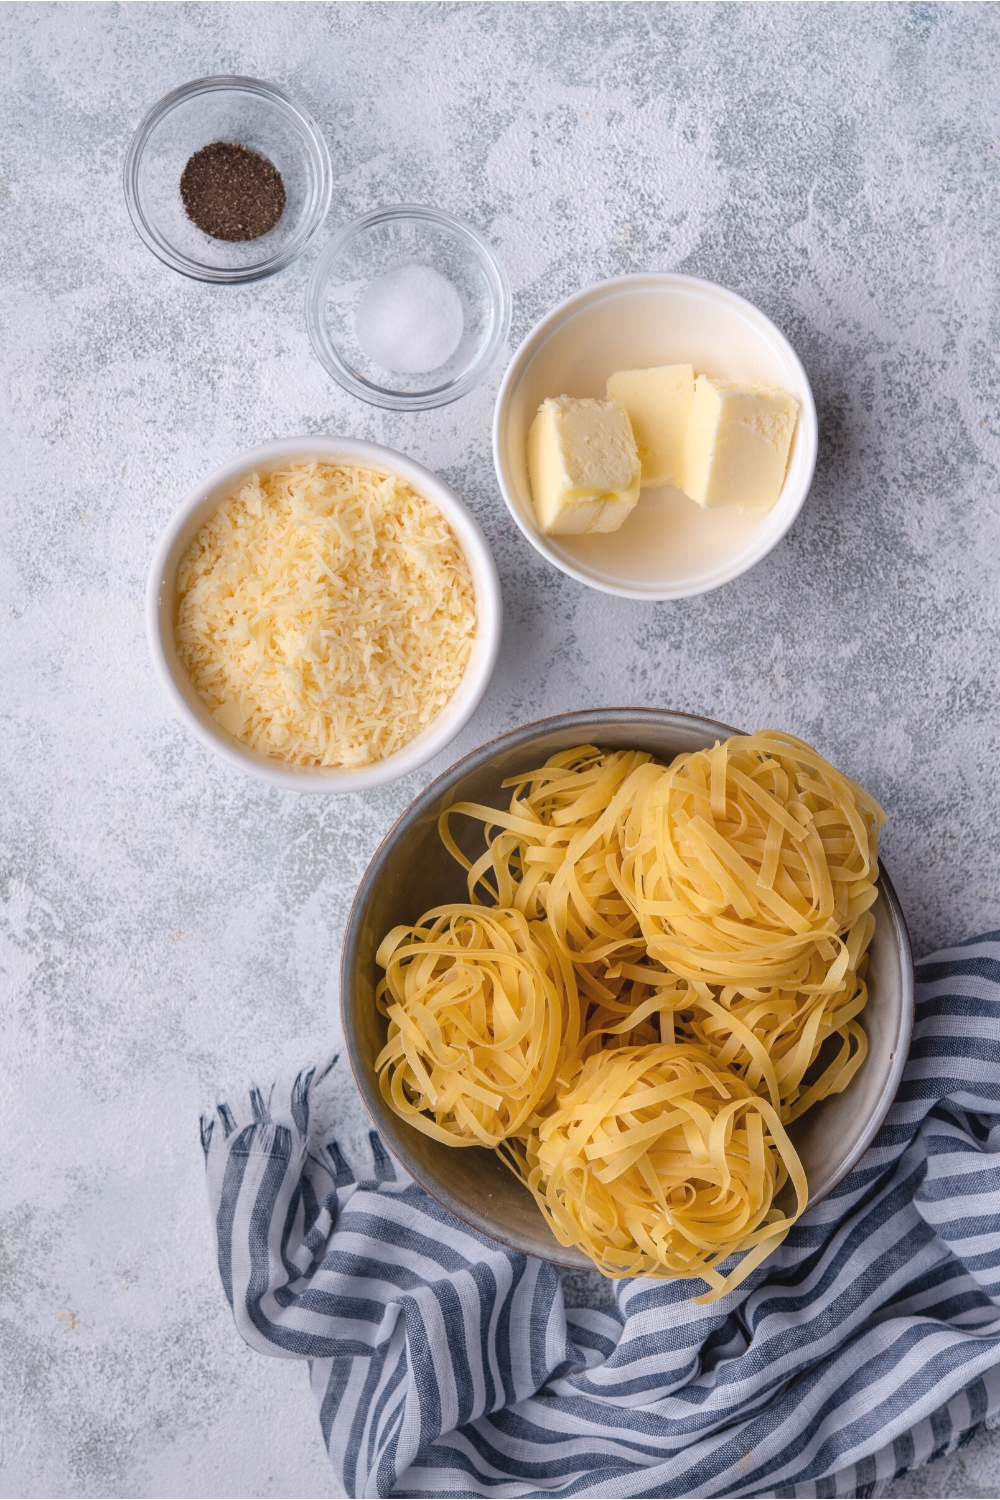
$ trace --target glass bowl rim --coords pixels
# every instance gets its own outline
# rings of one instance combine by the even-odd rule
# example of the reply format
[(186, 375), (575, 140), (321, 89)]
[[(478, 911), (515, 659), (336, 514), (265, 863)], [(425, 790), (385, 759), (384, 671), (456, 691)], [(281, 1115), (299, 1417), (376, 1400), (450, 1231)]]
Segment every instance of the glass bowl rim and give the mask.
[[(145, 244), (165, 265), (193, 279), (219, 284), (235, 284), (259, 280), (286, 268), (304, 252), (326, 218), (332, 195), (332, 169), (327, 142), (310, 114), (276, 84), (242, 75), (212, 75), (190, 81), (166, 94), (148, 111), (133, 134), (124, 162), (124, 187), (126, 202), (134, 227)], [(298, 229), (279, 252), (251, 265), (242, 267), (213, 267), (183, 254), (155, 229), (142, 209), (138, 187), (139, 168), (153, 131), (174, 109), (191, 99), (214, 92), (237, 92), (265, 99), (298, 123), (306, 150), (316, 170), (318, 190)]]
[[(446, 210), (413, 202), (374, 208), (340, 228), (318, 257), (312, 272), (306, 294), (306, 319), (313, 350), (325, 369), (346, 390), (371, 405), (396, 411), (431, 409), (451, 403), (468, 393), (488, 375), (500, 358), (509, 334), (512, 311), (512, 297), (507, 275), (493, 245), (476, 228)], [(375, 226), (401, 220), (412, 220), (445, 228), (471, 249), (485, 275), (491, 298), (494, 319), (490, 337), (476, 359), (455, 379), (429, 389), (408, 393), (380, 386), (357, 375), (344, 360), (324, 331), (320, 304), (331, 266), (349, 245)]]

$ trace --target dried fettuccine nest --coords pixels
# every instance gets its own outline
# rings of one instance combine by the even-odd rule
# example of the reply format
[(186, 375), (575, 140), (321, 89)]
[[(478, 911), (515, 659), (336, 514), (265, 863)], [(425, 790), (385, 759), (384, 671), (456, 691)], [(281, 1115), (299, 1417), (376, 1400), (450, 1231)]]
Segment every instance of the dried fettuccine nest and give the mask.
[(648, 782), (630, 807), (622, 840), (627, 851), (619, 871), (620, 890), (638, 916), (649, 955), (678, 976), (711, 984), (782, 984), (785, 988), (816, 984), (810, 960), (817, 951), (828, 965), (822, 985), (838, 989), (847, 971), (850, 950), (842, 938), (876, 900), (877, 834), (886, 816), (870, 796), (797, 738), (770, 731), (723, 741), (710, 750), (680, 756), (654, 781)]
[(389, 1021), (388, 1041), (376, 1061), (382, 1094), (389, 1105), (423, 1133), (451, 1145), (496, 1146), (509, 1136), (527, 1130), (554, 1095), (565, 1060), (575, 1053), (581, 1030), (580, 1007), (571, 966), (563, 964), (543, 924), (528, 922), (520, 911), (455, 905), (431, 910), (415, 927), (398, 927), (388, 934), (377, 952), (377, 963), (387, 971), (376, 992), (376, 1002)]
[[(596, 1053), (588, 1059), (572, 1089), (560, 1097), (556, 1109), (532, 1132), (524, 1148), (510, 1147), (503, 1154), (529, 1187), (559, 1243), (581, 1249), (607, 1276), (702, 1276), (716, 1298), (743, 1279), (783, 1238), (806, 1204), (807, 1186), (799, 1160), (772, 1106), (696, 1045), (655, 1045)], [(790, 1178), (797, 1199), (791, 1215), (775, 1207), (774, 1198)], [(715, 1268), (738, 1248), (747, 1254), (728, 1279)]]

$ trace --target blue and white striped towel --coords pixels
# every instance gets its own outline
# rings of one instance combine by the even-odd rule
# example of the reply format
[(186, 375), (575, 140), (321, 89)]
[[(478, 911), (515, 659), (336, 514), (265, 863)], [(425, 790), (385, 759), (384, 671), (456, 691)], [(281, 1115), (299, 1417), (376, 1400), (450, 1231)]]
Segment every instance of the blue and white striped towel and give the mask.
[(393, 1167), (375, 1136), (373, 1175), (356, 1182), (337, 1146), (309, 1136), (309, 1074), (299, 1076), (287, 1109), (268, 1108), (255, 1090), (252, 1121), (240, 1127), (228, 1107), (202, 1125), (221, 1276), (241, 1335), (257, 1351), (308, 1360), (324, 1439), (343, 1489), (355, 1496), (819, 1496), (876, 1495), (897, 1475), (965, 1443), (980, 1424), (1000, 1420), (1000, 931), (932, 956), (918, 966), (917, 1020), (903, 1087), (873, 1147), (836, 1192), (804, 1216), (778, 1251), (738, 1290), (708, 1308), (691, 1301), (701, 1284), (635, 1279), (617, 1283), (615, 1307), (566, 1310), (559, 1274), (552, 1266), (514, 1253), (463, 1227)]

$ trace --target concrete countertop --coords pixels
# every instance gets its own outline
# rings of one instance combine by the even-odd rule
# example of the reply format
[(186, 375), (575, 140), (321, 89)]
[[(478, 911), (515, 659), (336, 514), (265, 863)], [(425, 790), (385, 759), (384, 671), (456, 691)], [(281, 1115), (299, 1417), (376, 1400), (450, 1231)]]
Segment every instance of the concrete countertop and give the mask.
[[(436, 771), (487, 737), (541, 714), (608, 704), (662, 705), (803, 734), (876, 794), (891, 814), (883, 848), (920, 952), (1000, 923), (998, 348), (1000, 341), (1000, 13), (993, 5), (7, 5), (0, 9), (0, 336), (3, 391), (2, 622), (2, 1185), (0, 1189), (0, 1491), (6, 1495), (334, 1495), (303, 1368), (250, 1354), (236, 1336), (215, 1270), (196, 1121), (215, 1095), (326, 1055), (337, 1046), (337, 960), (347, 908), (369, 856), (393, 818)], [(488, 431), (499, 374), (455, 406), (410, 417), (379, 412), (342, 393), (311, 354), (304, 323), (304, 286), (327, 232), (375, 205), (403, 200), (433, 202), (478, 225), (499, 249), (515, 292), (512, 346), (563, 295), (605, 277), (652, 268), (688, 271), (727, 284), (765, 309), (797, 346), (815, 390), (822, 430), (817, 480), (795, 529), (757, 569), (717, 592), (678, 603), (638, 605), (592, 592), (550, 569), (513, 528), (494, 481)], [(207, 470), (260, 441), (297, 432), (353, 433), (406, 451), (445, 476), (478, 516), (500, 567), (507, 616), (501, 661), (483, 706), (456, 743), (424, 772), (376, 793), (331, 800), (276, 793), (220, 765), (174, 719), (154, 678), (143, 634), (143, 583), (153, 544), (177, 500)], [(124, 152), (142, 114), (178, 83), (216, 72), (271, 78), (304, 102), (330, 141), (335, 185), (328, 230), (290, 271), (256, 286), (214, 289), (172, 274), (145, 249), (128, 220), (120, 182)], [(984, 1435), (960, 1456), (897, 1484), (897, 1494), (996, 1495), (1000, 1446)]]

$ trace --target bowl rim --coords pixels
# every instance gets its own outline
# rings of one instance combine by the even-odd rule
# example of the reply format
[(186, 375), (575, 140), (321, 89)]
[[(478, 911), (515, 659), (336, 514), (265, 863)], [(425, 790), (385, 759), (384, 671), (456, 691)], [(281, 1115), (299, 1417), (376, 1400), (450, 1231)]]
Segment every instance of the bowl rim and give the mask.
[[(267, 81), (241, 75), (210, 75), (183, 84), (166, 94), (146, 113), (132, 136), (124, 161), (123, 176), (126, 204), (135, 229), (148, 248), (168, 267), (195, 280), (216, 284), (240, 284), (259, 280), (285, 269), (302, 254), (319, 231), (328, 212), (332, 194), (332, 163), (325, 138), (309, 112), (280, 87)], [(297, 123), (316, 172), (317, 189), (299, 227), (280, 251), (244, 267), (213, 267), (181, 253), (153, 226), (143, 209), (138, 186), (139, 169), (147, 145), (158, 124), (183, 103), (204, 94), (229, 91), (254, 95), (276, 105)]]
[[(425, 410), (441, 407), (461, 398), (482, 382), (498, 362), (508, 339), (512, 313), (512, 296), (506, 272), (492, 243), (474, 227), (445, 210), (428, 205), (401, 203), (372, 209), (339, 229), (317, 258), (306, 290), (306, 322), (313, 351), (327, 372), (351, 394), (374, 406), (397, 411)], [(321, 304), (330, 269), (337, 257), (355, 240), (375, 226), (400, 220), (417, 220), (446, 229), (466, 244), (473, 252), (485, 274), (492, 300), (492, 326), (487, 341), (477, 358), (455, 380), (410, 394), (381, 386), (358, 374), (343, 358), (325, 330)]]
[[(346, 794), (382, 786), (413, 772), (447, 747), (473, 716), (491, 680), (501, 643), (503, 607), (499, 578), (491, 550), (474, 516), (447, 483), (425, 465), (389, 447), (350, 437), (305, 434), (279, 439), (244, 452), (206, 475), (183, 499), (169, 518), (154, 549), (146, 582), (146, 633), (154, 669), (173, 711), (194, 736), (229, 765), (273, 787), (305, 793)], [(234, 737), (214, 728), (194, 711), (180, 687), (166, 648), (163, 590), (167, 572), (179, 562), (181, 538), (193, 515), (225, 486), (230, 486), (259, 466), (273, 467), (301, 456), (332, 462), (341, 460), (397, 473), (442, 511), (466, 557), (475, 586), (477, 640), (466, 671), (452, 698), (422, 732), (388, 757), (356, 768), (294, 768), (242, 746)]]
[[(536, 551), (558, 570), (593, 589), (619, 597), (654, 602), (696, 596), (724, 586), (755, 566), (777, 546), (797, 519), (812, 485), (818, 454), (818, 421), (813, 393), (805, 368), (787, 336), (760, 308), (732, 290), (711, 280), (679, 272), (645, 271), (612, 278), (588, 286), (562, 300), (531, 329), (518, 346), (507, 367), (495, 401), (492, 437), (494, 466), (501, 493), (515, 524)], [(769, 336), (777, 340), (801, 383), (798, 441), (806, 443), (806, 464), (803, 482), (778, 531), (765, 544), (709, 583), (679, 584), (664, 589), (632, 587), (599, 579), (557, 553), (546, 537), (521, 515), (508, 482), (503, 443), (509, 406), (515, 388), (535, 353), (554, 331), (584, 307), (623, 292), (643, 287), (680, 287), (707, 293), (756, 322)]]
[[(371, 893), (380, 880), (399, 834), (431, 810), (454, 783), (503, 752), (529, 742), (546, 733), (578, 726), (586, 734), (608, 724), (698, 725), (730, 735), (744, 732), (716, 720), (678, 710), (618, 707), (580, 710), (532, 721), (489, 740), (454, 763), (428, 784), (399, 816), (375, 849), (357, 890), (348, 915), (341, 954), (339, 1010), (344, 1043), (354, 1081), (374, 1126), (390, 1153), (425, 1192), (462, 1223), (520, 1253), (530, 1253), (497, 1220), (489, 1220), (455, 1199), (447, 1200), (423, 1182), (418, 1159), (408, 1149), (404, 1125), (386, 1111), (376, 1078), (360, 1055), (357, 1024), (346, 1002), (363, 937), (362, 920)], [(901, 972), (901, 1002), (890, 1068), (874, 1109), (857, 1142), (824, 1187), (809, 1198), (807, 1213), (832, 1193), (859, 1162), (882, 1126), (900, 1085), (908, 1055), (915, 1013), (915, 978), (911, 939), (898, 897), (881, 857), (877, 884), (886, 901)], [(588, 1259), (559, 1244), (552, 1236), (553, 1253), (543, 1258), (568, 1270), (595, 1269)], [(393, 1129), (399, 1124), (398, 1138), (384, 1127), (387, 1120)]]

